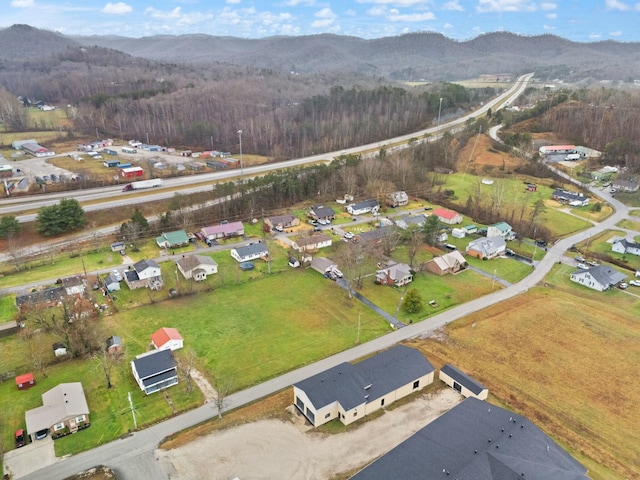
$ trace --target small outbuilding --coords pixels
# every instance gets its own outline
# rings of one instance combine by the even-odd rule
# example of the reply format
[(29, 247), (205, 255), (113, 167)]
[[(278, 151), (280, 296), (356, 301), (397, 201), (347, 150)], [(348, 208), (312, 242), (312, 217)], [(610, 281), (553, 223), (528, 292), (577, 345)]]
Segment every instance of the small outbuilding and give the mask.
[(106, 341), (106, 346), (107, 352), (111, 355), (116, 355), (122, 352), (123, 346), (121, 337), (115, 335), (110, 337)]
[(488, 389), (478, 382), (451, 364), (446, 364), (441, 369), (439, 375), (439, 379), (452, 388), (460, 393), (465, 397), (474, 397), (480, 400), (486, 400), (488, 396)]
[(151, 335), (151, 340), (154, 347), (158, 350), (175, 350), (183, 348), (183, 338), (175, 328), (170, 328), (165, 327), (161, 328)]
[(35, 385), (36, 383), (33, 373), (27, 373), (25, 374), (16, 376), (15, 380), (17, 388), (20, 390), (26, 390)]

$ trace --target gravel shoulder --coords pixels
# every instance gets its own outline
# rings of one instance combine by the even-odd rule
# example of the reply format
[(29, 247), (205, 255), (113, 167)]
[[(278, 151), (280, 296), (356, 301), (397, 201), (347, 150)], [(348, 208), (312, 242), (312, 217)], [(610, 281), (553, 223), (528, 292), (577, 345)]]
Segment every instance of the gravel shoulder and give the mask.
[(184, 446), (171, 450), (156, 450), (155, 454), (170, 480), (223, 479), (239, 478), (243, 480), (283, 478), (294, 479), (327, 479), (339, 473), (361, 468), (396, 446), (423, 427), (462, 401), (462, 397), (452, 389), (442, 389), (435, 393), (423, 395), (406, 404), (386, 412), (377, 419), (366, 422), (346, 432), (334, 435), (319, 433), (311, 429), (298, 412), (291, 407), (291, 421), (263, 420), (216, 432)]

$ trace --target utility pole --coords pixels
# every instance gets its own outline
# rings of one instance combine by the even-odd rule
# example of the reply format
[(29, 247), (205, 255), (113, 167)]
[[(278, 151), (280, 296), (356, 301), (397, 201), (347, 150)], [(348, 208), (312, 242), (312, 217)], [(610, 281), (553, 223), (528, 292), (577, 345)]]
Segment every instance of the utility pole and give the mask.
[(357, 336), (357, 340), (356, 344), (359, 344), (360, 342), (360, 337), (361, 319), (361, 313), (359, 313), (358, 323)]
[(130, 406), (131, 411), (133, 418), (134, 426), (134, 430), (137, 431), (137, 423), (135, 415), (135, 411), (133, 406), (131, 396), (131, 392), (128, 392), (128, 399)]
[(443, 97), (440, 97), (439, 100), (439, 106), (437, 122), (437, 128), (439, 128), (440, 122), (441, 109), (442, 107)]

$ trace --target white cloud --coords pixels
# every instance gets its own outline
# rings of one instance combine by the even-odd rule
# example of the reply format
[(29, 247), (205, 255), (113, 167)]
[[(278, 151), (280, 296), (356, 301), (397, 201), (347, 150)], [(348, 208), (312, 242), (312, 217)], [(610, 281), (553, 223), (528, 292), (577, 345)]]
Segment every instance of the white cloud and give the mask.
[(183, 13), (181, 7), (176, 7), (172, 10), (166, 11), (159, 10), (152, 7), (147, 7), (144, 12), (144, 14), (156, 19), (170, 21), (175, 23), (180, 26), (193, 25), (213, 20), (214, 16), (209, 13), (195, 12)]
[(626, 11), (630, 9), (630, 7), (626, 4), (625, 3), (618, 0), (606, 0), (605, 4), (607, 9), (610, 10), (615, 10)]
[(12, 7), (21, 8), (26, 8), (35, 6), (35, 4), (33, 0), (12, 0), (11, 5)]
[(291, 7), (300, 6), (313, 6), (316, 4), (315, 0), (287, 0), (284, 4), (287, 6), (293, 6)]
[(452, 0), (442, 5), (442, 10), (459, 11), (464, 11), (464, 8), (459, 4), (459, 0)]
[(373, 4), (384, 5), (391, 4), (395, 6), (402, 7), (406, 7), (418, 5), (422, 4), (426, 5), (431, 3), (431, 0), (357, 0), (358, 3), (369, 4)]
[(386, 7), (382, 6), (376, 6), (367, 10), (367, 14), (371, 16), (378, 17), (386, 15), (388, 11)]
[(479, 0), (476, 10), (478, 13), (501, 12), (531, 12), (537, 10), (537, 5), (529, 0)]
[(540, 9), (545, 11), (558, 9), (557, 8), (557, 4), (556, 3), (548, 2), (544, 2), (540, 4)]
[(327, 7), (320, 10), (315, 13), (314, 16), (317, 20), (315, 20), (310, 24), (314, 28), (326, 28), (332, 25), (336, 21), (337, 16), (331, 9)]
[(445, 23), (443, 26), (444, 29), (452, 29), (453, 27), (453, 25), (449, 23)]
[(419, 13), (404, 14), (400, 14), (396, 9), (390, 11), (390, 15), (387, 16), (388, 20), (392, 22), (419, 22), (433, 20), (437, 17), (431, 12)]
[(123, 2), (113, 3), (108, 2), (103, 8), (102, 12), (106, 14), (124, 14), (132, 12), (133, 8), (129, 5)]
[(608, 35), (616, 37), (624, 35), (622, 31), (613, 31), (608, 33), (610, 34)]
[(225, 0), (225, 3), (230, 4), (240, 4), (241, 2), (241, 0)]
[(555, 13), (550, 13), (545, 15), (547, 19), (553, 20), (557, 19), (557, 14)]
[(601, 38), (601, 34), (596, 33), (593, 33), (589, 34), (588, 38), (593, 40), (597, 40)]
[(543, 27), (544, 30), (555, 30), (556, 28), (556, 27), (552, 25), (548, 25), (544, 24)]

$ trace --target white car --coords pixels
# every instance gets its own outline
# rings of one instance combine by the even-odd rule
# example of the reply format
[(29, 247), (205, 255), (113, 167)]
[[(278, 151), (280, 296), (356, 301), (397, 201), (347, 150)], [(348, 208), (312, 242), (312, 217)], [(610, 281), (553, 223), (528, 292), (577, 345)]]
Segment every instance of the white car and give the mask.
[(618, 283), (618, 288), (624, 290), (628, 288), (628, 284), (624, 282), (623, 282), (619, 284)]
[(640, 287), (640, 281), (634, 280), (628, 281), (629, 285)]
[(344, 235), (344, 239), (345, 239), (349, 240), (354, 238), (354, 234), (351, 232), (346, 232)]
[(119, 282), (122, 280), (122, 276), (120, 272), (118, 270), (114, 269), (112, 272), (112, 276)]
[(580, 263), (577, 266), (578, 269), (588, 269), (589, 267), (584, 264)]

